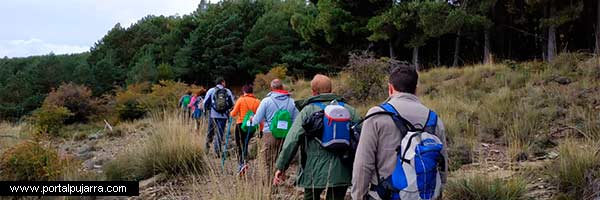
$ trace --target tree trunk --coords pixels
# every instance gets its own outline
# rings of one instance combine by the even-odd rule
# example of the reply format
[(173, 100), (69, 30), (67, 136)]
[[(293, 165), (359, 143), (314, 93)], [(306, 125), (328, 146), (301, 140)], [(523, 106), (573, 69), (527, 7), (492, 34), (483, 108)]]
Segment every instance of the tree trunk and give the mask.
[(491, 64), (492, 62), (491, 48), (490, 39), (490, 32), (487, 28), (485, 31), (484, 29), (484, 64)]
[(455, 47), (454, 51), (453, 66), (458, 66), (459, 58), (460, 42), (461, 31), (458, 31), (457, 35), (455, 39)]
[(600, 1), (598, 2), (597, 3), (597, 14), (596, 31), (596, 40), (595, 51), (596, 55), (600, 55)]
[[(553, 60), (555, 58), (556, 54), (556, 25), (552, 24), (548, 27), (548, 32), (547, 57), (547, 61), (549, 62)], [(549, 14), (550, 16), (554, 16), (555, 10), (555, 6), (551, 3), (550, 13)]]
[(413, 50), (413, 64), (418, 72), (419, 68), (419, 47), (414, 47)]
[(548, 35), (547, 54), (547, 61), (552, 61), (556, 55), (556, 26), (554, 25), (550, 25), (550, 26), (548, 29)]
[(390, 40), (388, 44), (389, 44), (389, 54), (390, 58), (394, 58), (395, 57), (393, 47), (392, 41)]
[(441, 66), (441, 38), (438, 38), (437, 51), (437, 66)]

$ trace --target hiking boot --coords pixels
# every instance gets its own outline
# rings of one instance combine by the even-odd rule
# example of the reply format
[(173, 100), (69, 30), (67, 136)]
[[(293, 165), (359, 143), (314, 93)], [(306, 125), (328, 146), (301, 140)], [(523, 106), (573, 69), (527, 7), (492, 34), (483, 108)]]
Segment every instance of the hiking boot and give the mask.
[(241, 177), (245, 175), (248, 168), (248, 165), (246, 164), (242, 164), (239, 166), (238, 175)]

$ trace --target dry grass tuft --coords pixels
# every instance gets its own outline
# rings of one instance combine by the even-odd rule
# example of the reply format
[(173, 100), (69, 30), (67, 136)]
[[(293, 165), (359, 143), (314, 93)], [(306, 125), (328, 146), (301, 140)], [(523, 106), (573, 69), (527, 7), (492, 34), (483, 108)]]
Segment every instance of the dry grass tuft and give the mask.
[(148, 130), (149, 137), (138, 143), (134, 144), (123, 153), (117, 156), (116, 159), (108, 164), (105, 169), (105, 174), (108, 180), (139, 180), (150, 177), (157, 174), (163, 173), (173, 175), (180, 175), (200, 173), (204, 173), (204, 152), (202, 138), (193, 133), (190, 127), (185, 121), (182, 116), (175, 113), (169, 113), (165, 112), (161, 114), (154, 114), (151, 118)]
[(519, 177), (514, 177), (508, 180), (504, 180), (499, 178), (494, 178), (483, 175), (474, 175), (474, 176), (459, 178), (449, 181), (445, 188), (444, 195), (445, 199), (456, 200), (511, 200), (528, 199), (525, 197), (526, 189), (526, 183)]
[(598, 190), (598, 183), (600, 179), (600, 144), (596, 141), (582, 142), (580, 141), (568, 140), (559, 145), (559, 158), (554, 165), (551, 165), (549, 173), (557, 184), (559, 189), (562, 193), (559, 197), (559, 199), (591, 199), (600, 197)]

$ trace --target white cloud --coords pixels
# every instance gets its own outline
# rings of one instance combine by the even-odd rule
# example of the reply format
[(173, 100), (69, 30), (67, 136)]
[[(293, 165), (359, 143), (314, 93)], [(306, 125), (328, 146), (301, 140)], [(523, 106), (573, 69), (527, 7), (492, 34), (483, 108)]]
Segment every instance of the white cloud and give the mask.
[(49, 43), (37, 38), (26, 40), (0, 40), (0, 57), (24, 57), (34, 55), (43, 55), (48, 54), (52, 52), (55, 54), (62, 54), (79, 53), (89, 51), (89, 47), (85, 46), (74, 45), (64, 44), (57, 44)]
[(0, 34), (0, 57), (21, 57), (47, 54), (52, 51), (56, 54), (75, 53), (86, 51), (97, 41), (101, 39), (116, 23), (121, 23), (122, 27), (127, 27), (147, 15), (182, 15), (192, 13), (198, 6), (201, 0), (68, 0), (57, 0), (53, 1), (41, 0), (11, 0), (3, 1), (0, 7), (0, 23), (2, 27)]

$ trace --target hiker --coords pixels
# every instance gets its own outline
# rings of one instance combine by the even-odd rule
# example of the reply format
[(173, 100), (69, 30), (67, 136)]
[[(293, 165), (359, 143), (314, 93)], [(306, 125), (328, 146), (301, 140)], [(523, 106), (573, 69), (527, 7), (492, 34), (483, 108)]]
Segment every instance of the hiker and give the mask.
[(190, 100), (187, 106), (190, 111), (191, 114), (192, 112), (192, 115), (189, 115), (193, 117), (193, 113), (195, 110), (195, 106), (196, 100), (198, 96), (198, 93), (196, 92), (192, 92), (192, 95)]
[[(330, 139), (326, 142), (326, 136), (334, 136), (329, 132), (325, 131), (329, 125), (333, 124), (340, 135), (345, 130), (345, 136), (349, 136), (350, 132), (349, 127), (351, 121), (356, 122), (360, 120), (354, 108), (344, 103), (343, 98), (332, 93), (332, 81), (326, 76), (318, 74), (311, 80), (312, 97), (304, 101), (299, 116), (295, 120), (291, 129), (285, 140), (282, 150), (277, 160), (276, 166), (277, 170), (273, 181), (275, 185), (280, 184), (285, 178), (285, 173), (293, 159), (300, 146), (301, 154), (300, 158), (301, 162), (299, 176), (296, 181), (296, 185), (304, 188), (304, 200), (319, 200), (322, 192), (327, 190), (326, 199), (337, 199), (342, 200), (345, 198), (347, 189), (351, 183), (352, 164), (342, 161), (342, 153), (339, 151), (335, 151), (327, 144), (338, 142)], [(323, 122), (320, 128), (324, 130), (319, 136), (313, 131), (307, 131), (304, 127), (304, 123), (316, 113), (321, 112)], [(328, 122), (325, 116), (331, 105), (337, 105), (337, 109), (343, 111), (344, 123), (336, 125), (335, 119)], [(349, 137), (348, 140), (342, 140), (349, 143)]]
[[(237, 118), (236, 122), (235, 135), (235, 139), (237, 147), (238, 154), (239, 168), (238, 174), (243, 175), (248, 167), (247, 163), (248, 155), (248, 144), (251, 138), (253, 137), (256, 130), (256, 126), (251, 126), (251, 118), (257, 110), (261, 101), (255, 97), (253, 93), (253, 89), (252, 85), (244, 85), (242, 88), (243, 94), (236, 102), (233, 109), (230, 114), (232, 118), (233, 117)], [(243, 123), (246, 123), (243, 127)], [(247, 124), (250, 123), (250, 126)]]
[(261, 122), (264, 122), (263, 132), (261, 141), (262, 145), (260, 152), (262, 157), (264, 177), (270, 176), (273, 172), (274, 164), (284, 139), (291, 127), (293, 121), (298, 114), (295, 104), (295, 100), (291, 98), (288, 91), (284, 90), (282, 81), (278, 79), (275, 79), (270, 82), (271, 91), (261, 102), (255, 115), (252, 119), (252, 125), (257, 125)]
[(192, 92), (188, 90), (179, 100), (179, 107), (180, 107), (185, 118), (188, 118), (190, 115), (190, 110), (188, 106), (191, 100), (192, 96)]
[[(446, 183), (447, 160), (445, 130), (442, 122), (435, 113), (421, 103), (415, 95), (418, 79), (418, 74), (413, 66), (401, 65), (394, 69), (389, 76), (388, 91), (389, 98), (384, 103), (369, 110), (363, 122), (355, 158), (352, 177), (352, 199), (440, 199), (442, 185)], [(417, 174), (415, 170), (422, 170), (425, 172)], [(402, 163), (401, 167), (396, 163)], [(394, 182), (389, 180), (393, 177)]]
[(228, 118), (229, 118), (229, 110), (233, 107), (235, 99), (231, 91), (226, 88), (226, 81), (222, 78), (216, 78), (216, 86), (208, 90), (204, 99), (203, 103), (208, 110), (209, 114), (209, 121), (208, 132), (205, 145), (207, 153), (210, 146), (210, 143), (214, 143), (214, 149), (217, 157), (221, 157), (221, 145), (224, 139), (223, 137)]
[(198, 130), (200, 125), (200, 119), (202, 115), (203, 102), (204, 100), (201, 94), (205, 92), (205, 89), (201, 89), (195, 92), (190, 103), (192, 115), (193, 120), (194, 118), (195, 124), (195, 129)]

